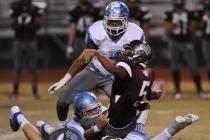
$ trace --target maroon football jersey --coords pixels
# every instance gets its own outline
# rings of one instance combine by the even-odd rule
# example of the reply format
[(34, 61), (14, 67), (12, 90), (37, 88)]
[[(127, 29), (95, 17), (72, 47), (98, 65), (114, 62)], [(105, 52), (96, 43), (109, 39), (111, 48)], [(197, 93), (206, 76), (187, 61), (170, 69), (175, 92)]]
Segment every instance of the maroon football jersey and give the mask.
[(12, 25), (12, 27), (15, 33), (15, 37), (22, 40), (31, 40), (35, 38), (36, 34), (36, 32), (40, 29), (41, 25), (37, 24), (35, 21), (35, 20), (37, 17), (41, 17), (43, 14), (43, 9), (40, 8), (33, 4), (32, 3), (28, 5), (24, 5), (23, 2), (24, 1), (14, 1), (11, 5), (11, 9), (10, 17), (14, 18), (15, 20), (15, 21)]
[(145, 104), (143, 106), (142, 103), (143, 99), (146, 94), (150, 94), (151, 92), (151, 87), (155, 78), (155, 73), (152, 69), (148, 68), (144, 68), (139, 65), (137, 65), (130, 63), (126, 62), (126, 64), (130, 66), (132, 74), (132, 76), (127, 76), (127, 77), (122, 79), (122, 78), (115, 77), (114, 84), (113, 82), (112, 92), (110, 100), (109, 115), (109, 123), (113, 126), (117, 128), (121, 128), (125, 126), (131, 122), (136, 116), (137, 110), (141, 111), (144, 110)]

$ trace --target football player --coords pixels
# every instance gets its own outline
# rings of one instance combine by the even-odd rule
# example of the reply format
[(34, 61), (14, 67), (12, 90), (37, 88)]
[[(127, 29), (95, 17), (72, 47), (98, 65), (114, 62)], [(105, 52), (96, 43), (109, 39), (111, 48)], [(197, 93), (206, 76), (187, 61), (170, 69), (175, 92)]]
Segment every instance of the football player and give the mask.
[(185, 8), (185, 0), (173, 0), (174, 9), (165, 13), (165, 32), (170, 41), (169, 44), (169, 51), (171, 62), (172, 74), (173, 80), (175, 87), (175, 99), (181, 99), (182, 95), (182, 93), (180, 87), (180, 72), (181, 62), (180, 58), (182, 55), (185, 60), (191, 71), (193, 80), (196, 86), (197, 91), (198, 95), (202, 98), (205, 98), (206, 94), (204, 93), (202, 88), (201, 85), (201, 81), (197, 63), (196, 54), (193, 46), (191, 42), (192, 36), (196, 28), (196, 23), (194, 15), (194, 13), (190, 11)]
[[(107, 122), (107, 117), (106, 119), (105, 115), (101, 115), (103, 110), (102, 107), (101, 103), (92, 92), (81, 92), (75, 97), (73, 102), (74, 106), (74, 114), (72, 118), (67, 122), (66, 127), (62, 129), (56, 130), (51, 126), (42, 121), (38, 121), (36, 125), (38, 127), (37, 128), (33, 126), (23, 114), (18, 106), (13, 106), (11, 109), (11, 113), (10, 124), (11, 128), (13, 131), (17, 131), (21, 127), (22, 130), (27, 139), (32, 140), (40, 140), (42, 135), (44, 139), (51, 140), (68, 140), (72, 139), (77, 140), (84, 140), (84, 128), (82, 127), (83, 123), (92, 122), (89, 127), (93, 126), (99, 129), (102, 129)], [(100, 121), (100, 125), (95, 126), (93, 125), (97, 123), (92, 120), (96, 120), (97, 119), (101, 120)]]
[(38, 94), (37, 81), (37, 75), (36, 71), (37, 67), (37, 59), (38, 53), (37, 55), (38, 50), (37, 41), (37, 31), (41, 28), (43, 17), (43, 9), (40, 8), (32, 3), (32, 0), (19, 0), (12, 2), (10, 12), (10, 18), (11, 26), (14, 31), (15, 38), (14, 45), (14, 71), (15, 71), (13, 87), (13, 92), (10, 96), (9, 98), (12, 99), (17, 99), (18, 95), (21, 74), (23, 67), (24, 61), (26, 61), (27, 66), (32, 76), (32, 94), (35, 99), (40, 99), (40, 95)]
[(149, 23), (152, 16), (151, 12), (149, 11), (147, 7), (141, 5), (140, 1), (138, 0), (126, 0), (126, 1), (128, 5), (129, 10), (130, 8), (130, 17), (129, 21), (135, 23), (140, 26), (143, 30), (145, 35), (145, 41), (147, 42), (149, 41), (149, 37), (150, 27)]
[[(148, 139), (145, 133), (144, 123), (147, 118), (148, 108), (148, 104), (141, 102), (145, 95), (148, 100), (160, 98), (160, 91), (151, 91), (151, 84), (145, 85), (146, 81), (152, 83), (154, 79), (152, 75), (150, 68), (146, 68), (151, 58), (151, 49), (146, 43), (136, 40), (128, 44), (124, 45), (125, 50), (122, 54), (122, 61), (120, 61), (116, 64), (98, 52), (94, 50), (86, 50), (81, 57), (84, 61), (88, 61), (90, 56), (96, 56), (105, 68), (109, 71), (115, 73), (116, 77), (114, 81), (113, 86), (111, 97), (110, 105), (108, 113), (109, 123), (102, 129), (105, 131), (105, 135), (117, 136), (123, 138), (123, 135), (127, 135), (125, 139), (129, 139), (136, 140), (134, 139), (142, 140), (146, 140)], [(198, 116), (193, 114), (189, 114), (185, 116), (178, 116), (173, 124), (168, 128), (162, 132), (158, 135), (152, 138), (152, 140), (166, 140), (170, 138), (178, 132), (198, 119)], [(89, 130), (89, 135), (85, 135), (86, 137), (92, 135), (97, 134), (97, 131), (93, 130)], [(142, 111), (142, 115), (136, 115), (138, 111)], [(134, 130), (130, 130), (133, 126)], [(119, 115), (122, 113), (124, 115)]]
[[(159, 134), (158, 135), (153, 137), (149, 137), (145, 134), (145, 130), (140, 128), (138, 122), (135, 128), (135, 129), (130, 132), (129, 133), (124, 139), (118, 138), (111, 136), (106, 136), (101, 139), (104, 140), (167, 140), (171, 139), (174, 135), (186, 127), (190, 125), (199, 119), (199, 117), (197, 115), (193, 114), (188, 114), (185, 116), (178, 116), (176, 117), (174, 122), (171, 126), (167, 128)], [(100, 121), (97, 122), (100, 123)]]
[(202, 50), (204, 58), (208, 73), (208, 78), (210, 82), (210, 55), (209, 57), (210, 49), (209, 47), (210, 43), (210, 0), (205, 0), (204, 8), (204, 12), (203, 10), (202, 15), (200, 15), (201, 19), (201, 23), (202, 37)]
[[(86, 39), (86, 48), (91, 48), (99, 51), (114, 61), (118, 58), (119, 52), (123, 49), (123, 45), (132, 41), (133, 40), (144, 40), (144, 33), (142, 29), (137, 25), (133, 23), (128, 22), (129, 14), (129, 10), (125, 3), (119, 1), (115, 1), (108, 4), (105, 11), (104, 19), (96, 22), (90, 26), (87, 32)], [(54, 93), (59, 89), (66, 85), (68, 83), (67, 87), (61, 95), (60, 93), (57, 103), (57, 113), (60, 123), (61, 128), (65, 124), (70, 104), (72, 104), (73, 99), (76, 94), (81, 91), (90, 91), (96, 88), (104, 90), (106, 94), (110, 97), (111, 95), (111, 90), (112, 84), (114, 77), (113, 73), (111, 73), (104, 68), (99, 60), (95, 56), (88, 65), (81, 71), (81, 66), (85, 65), (84, 64), (79, 57), (77, 58), (69, 69), (65, 76), (58, 82), (54, 84), (50, 87), (48, 91), (50, 94)], [(80, 71), (77, 75), (75, 74)]]
[(82, 51), (84, 46), (83, 45), (85, 42), (85, 34), (88, 28), (97, 18), (97, 14), (95, 11), (96, 9), (89, 0), (79, 0), (78, 3), (75, 8), (69, 11), (69, 26), (68, 43), (69, 41), (68, 46), (66, 49), (66, 57), (69, 58), (76, 58)]
[(121, 52), (121, 57), (117, 64), (110, 59), (105, 56), (100, 52), (93, 49), (86, 49), (80, 58), (87, 62), (88, 62), (91, 57), (95, 57), (99, 60), (106, 70), (114, 74), (115, 78), (113, 83), (112, 90), (108, 112), (108, 116), (109, 122), (103, 130), (99, 135), (109, 135), (123, 138), (134, 128), (136, 124), (137, 119), (140, 123), (139, 127), (144, 128), (150, 107), (148, 103), (143, 102), (144, 96), (148, 100), (158, 99), (161, 95), (161, 91), (153, 91), (151, 88), (153, 83), (155, 79), (155, 73), (152, 69), (147, 67), (149, 63), (152, 58), (152, 51), (150, 47), (147, 43), (140, 40), (134, 40), (122, 46), (124, 47), (124, 51)]

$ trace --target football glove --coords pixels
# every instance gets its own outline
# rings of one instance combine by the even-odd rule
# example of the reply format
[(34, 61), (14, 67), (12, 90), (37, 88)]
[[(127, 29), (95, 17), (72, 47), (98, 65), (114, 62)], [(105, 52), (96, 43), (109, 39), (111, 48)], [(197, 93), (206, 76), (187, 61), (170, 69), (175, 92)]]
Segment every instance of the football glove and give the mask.
[(50, 94), (54, 94), (55, 92), (56, 91), (65, 86), (65, 84), (73, 77), (68, 73), (63, 77), (65, 78), (63, 78), (58, 82), (54, 84), (51, 86), (50, 87), (48, 90), (49, 95)]
[(73, 54), (74, 50), (72, 46), (68, 46), (66, 49), (66, 58), (71, 58), (72, 52)]

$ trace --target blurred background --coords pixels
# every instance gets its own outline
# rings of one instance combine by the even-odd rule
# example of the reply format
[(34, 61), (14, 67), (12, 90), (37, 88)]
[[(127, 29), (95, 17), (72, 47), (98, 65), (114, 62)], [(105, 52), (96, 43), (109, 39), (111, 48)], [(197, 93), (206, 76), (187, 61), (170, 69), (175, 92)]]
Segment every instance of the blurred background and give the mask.
[[(18, 132), (13, 134), (10, 129), (7, 121), (9, 117), (9, 110), (12, 105), (19, 105), (34, 123), (39, 119), (43, 119), (56, 126), (57, 118), (55, 108), (57, 95), (50, 95), (46, 92), (49, 86), (62, 78), (74, 60), (81, 52), (84, 46), (85, 30), (95, 21), (103, 19), (103, 9), (110, 0), (24, 0), (32, 2), (33, 7), (30, 15), (34, 18), (29, 18), (26, 11), (20, 9), (24, 6), (18, 6), (18, 1), (25, 1), (23, 0), (0, 0), (0, 140), (13, 139), (13, 140), (24, 139), (23, 134)], [(207, 64), (210, 59), (206, 59), (202, 49), (203, 39), (209, 40), (210, 29), (210, 16), (208, 7), (206, 8), (206, 1), (202, 0), (185, 0), (185, 6), (193, 15), (193, 19), (196, 23), (195, 29), (188, 41), (192, 44), (197, 60), (199, 77), (197, 79), (191, 76), (191, 72), (184, 60), (180, 60), (181, 64), (181, 91), (174, 86), (174, 77), (176, 77), (171, 70), (171, 55), (169, 52), (171, 38), (165, 32), (166, 22), (171, 22), (166, 19), (166, 11), (171, 11), (174, 7), (174, 0), (127, 0), (124, 2), (135, 9), (130, 8), (131, 17), (130, 21), (136, 23), (145, 31), (146, 39), (152, 48), (154, 53), (151, 65), (157, 73), (156, 85), (165, 90), (164, 95), (160, 101), (151, 102), (152, 109), (149, 121), (148, 127), (150, 134), (155, 134), (166, 127), (176, 115), (191, 112), (197, 113), (201, 119), (196, 126), (194, 126), (187, 131), (183, 132), (173, 139), (186, 140), (210, 140), (209, 117), (210, 103), (208, 97), (210, 90), (209, 78), (210, 76), (210, 68)], [(182, 100), (177, 101), (173, 99), (182, 99), (173, 95), (180, 92), (184, 93)], [(30, 29), (23, 27), (21, 31), (25, 30), (25, 33), (18, 30), (19, 24), (26, 26), (30, 25)], [(26, 45), (23, 40), (25, 40), (33, 47), (29, 51)], [(106, 105), (108, 99), (102, 95), (100, 97)], [(26, 46), (21, 52), (17, 50), (18, 46)], [(206, 30), (200, 27), (204, 19)], [(210, 55), (210, 44), (206, 43), (209, 48), (206, 52)], [(160, 121), (157, 122), (157, 118), (165, 120), (164, 124)], [(208, 31), (209, 35), (205, 36), (203, 32)], [(204, 18), (205, 14), (209, 14), (209, 18)], [(181, 42), (184, 40), (179, 40), (176, 42)], [(205, 98), (201, 93), (205, 93)], [(20, 59), (21, 63), (16, 61)], [(22, 17), (18, 18), (20, 14)], [(183, 57), (183, 51), (181, 55)]]
[[(42, 8), (44, 8), (43, 20), (43, 24), (41, 28), (38, 32), (38, 68), (45, 68), (66, 67), (72, 62), (65, 58), (65, 50), (68, 45), (68, 40), (69, 16), (68, 12), (75, 7), (75, 5), (80, 1), (68, 0), (62, 0), (58, 1), (54, 0), (34, 0), (34, 4), (35, 3)], [(149, 31), (150, 40), (149, 42), (154, 50), (155, 54), (153, 61), (153, 65), (162, 66), (168, 66), (169, 62), (167, 56), (167, 49), (164, 31), (164, 20), (163, 16), (165, 11), (173, 8), (172, 0), (141, 0), (141, 3), (139, 3), (142, 7), (146, 7), (151, 12), (152, 16), (150, 20), (150, 33)], [(9, 16), (10, 4), (15, 0), (11, 0), (3, 1), (5, 0), (0, 0), (0, 45), (1, 43), (0, 52), (0, 68), (13, 68), (13, 47), (14, 33), (10, 25), (9, 19), (10, 15)], [(197, 54), (199, 57), (199, 64), (203, 66), (204, 63), (200, 47), (200, 35), (199, 32), (196, 36), (195, 47)], [(202, 0), (186, 0), (186, 6), (193, 10), (202, 7)], [(98, 2), (98, 0), (92, 0), (93, 4)]]

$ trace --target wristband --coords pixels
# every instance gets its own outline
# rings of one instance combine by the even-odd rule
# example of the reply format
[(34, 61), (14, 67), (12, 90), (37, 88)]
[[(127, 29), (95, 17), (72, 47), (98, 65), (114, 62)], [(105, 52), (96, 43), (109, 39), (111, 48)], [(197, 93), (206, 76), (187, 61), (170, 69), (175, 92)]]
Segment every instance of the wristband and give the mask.
[(98, 125), (94, 125), (93, 128), (93, 132), (97, 133), (98, 132), (101, 130), (96, 126)]
[(71, 74), (67, 73), (66, 74), (61, 80), (62, 81), (65, 83), (69, 81), (72, 77)]

